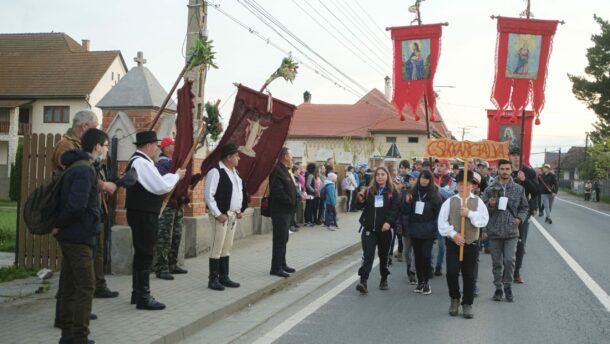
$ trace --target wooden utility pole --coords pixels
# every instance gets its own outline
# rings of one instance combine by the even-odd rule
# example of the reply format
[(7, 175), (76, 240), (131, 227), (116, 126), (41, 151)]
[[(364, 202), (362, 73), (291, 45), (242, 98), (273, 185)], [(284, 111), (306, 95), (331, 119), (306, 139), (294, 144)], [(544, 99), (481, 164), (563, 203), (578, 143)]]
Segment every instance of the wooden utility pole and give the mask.
[[(190, 57), (189, 53), (193, 48), (195, 41), (201, 37), (207, 37), (207, 3), (203, 0), (189, 0), (188, 6), (188, 17), (186, 41), (185, 63), (189, 62)], [(197, 137), (198, 127), (202, 122), (204, 107), (204, 92), (207, 69), (205, 65), (200, 65), (185, 73), (185, 78), (192, 82), (192, 91), (194, 95), (193, 102), (194, 106), (193, 113), (193, 119), (194, 137)], [(203, 158), (196, 153), (195, 156), (198, 158)]]

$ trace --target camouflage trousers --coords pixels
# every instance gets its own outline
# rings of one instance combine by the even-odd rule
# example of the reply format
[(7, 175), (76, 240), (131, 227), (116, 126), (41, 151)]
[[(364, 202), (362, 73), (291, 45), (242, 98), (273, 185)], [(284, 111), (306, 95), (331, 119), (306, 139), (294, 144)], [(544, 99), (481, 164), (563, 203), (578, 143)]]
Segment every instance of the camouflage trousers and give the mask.
[(167, 206), (159, 219), (159, 227), (156, 246), (155, 248), (156, 262), (154, 269), (155, 272), (169, 271), (176, 267), (182, 232), (183, 214), (183, 207), (179, 207), (177, 209)]

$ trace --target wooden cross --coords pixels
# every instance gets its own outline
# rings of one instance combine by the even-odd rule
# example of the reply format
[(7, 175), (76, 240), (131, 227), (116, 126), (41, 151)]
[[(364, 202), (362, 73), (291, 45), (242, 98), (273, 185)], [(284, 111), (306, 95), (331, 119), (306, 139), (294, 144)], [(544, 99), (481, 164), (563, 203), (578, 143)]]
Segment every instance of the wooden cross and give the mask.
[[(468, 164), (466, 160), (477, 158), (485, 160), (489, 160), (504, 159), (508, 157), (508, 152), (509, 142), (500, 142), (485, 140), (477, 142), (467, 141), (458, 141), (446, 139), (440, 139), (436, 140), (429, 140), (426, 147), (427, 156), (432, 157), (448, 159), (453, 158), (461, 158), (465, 160), (464, 167), (464, 171), (463, 186), (467, 185)], [(462, 194), (462, 207), (466, 207), (466, 202), (468, 195), (468, 190), (464, 186)], [(464, 238), (465, 217), (461, 216), (461, 224), (460, 235)], [(463, 261), (464, 245), (460, 246), (459, 262)]]

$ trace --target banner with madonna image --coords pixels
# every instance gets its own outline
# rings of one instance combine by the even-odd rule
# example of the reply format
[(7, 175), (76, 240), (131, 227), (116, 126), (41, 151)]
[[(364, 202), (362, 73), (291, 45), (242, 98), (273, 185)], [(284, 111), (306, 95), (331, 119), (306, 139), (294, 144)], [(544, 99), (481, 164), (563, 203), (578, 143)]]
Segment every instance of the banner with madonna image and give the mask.
[(440, 40), (443, 24), (431, 24), (427, 25), (396, 27), (389, 28), (394, 46), (394, 73), (393, 78), (394, 90), (392, 102), (399, 112), (401, 121), (405, 121), (404, 107), (407, 106), (416, 119), (419, 120), (418, 110), (423, 96), (427, 94), (427, 106), (430, 114), (430, 120), (434, 121), (435, 98), (433, 87), (433, 81), (440, 53)]
[[(496, 55), (496, 67), (495, 78), (491, 98), (497, 109), (502, 111), (511, 108), (513, 115), (511, 121), (515, 122), (531, 100), (531, 106), (536, 118), (535, 124), (540, 124), (539, 116), (545, 101), (544, 93), (547, 71), (547, 65), (549, 60), (553, 37), (557, 27), (558, 21), (497, 17), (498, 39)], [(502, 113), (498, 111), (498, 116)]]

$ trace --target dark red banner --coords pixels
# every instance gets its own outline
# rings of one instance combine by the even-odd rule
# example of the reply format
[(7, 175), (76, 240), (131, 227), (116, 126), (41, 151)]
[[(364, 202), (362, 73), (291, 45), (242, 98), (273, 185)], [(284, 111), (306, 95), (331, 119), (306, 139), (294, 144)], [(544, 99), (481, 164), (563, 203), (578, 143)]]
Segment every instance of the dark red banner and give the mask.
[(433, 87), (433, 81), (440, 53), (440, 39), (442, 32), (442, 24), (430, 24), (426, 25), (395, 27), (389, 28), (394, 46), (394, 73), (393, 77), (394, 89), (392, 102), (400, 114), (400, 120), (405, 120), (403, 109), (406, 105), (414, 115), (416, 120), (419, 120), (418, 110), (420, 106), (422, 97), (426, 95), (428, 110), (431, 115), (429, 120), (434, 121), (435, 99)]
[(240, 85), (236, 96), (233, 111), (228, 126), (215, 150), (202, 162), (201, 171), (205, 175), (209, 169), (217, 165), (220, 159), (220, 147), (230, 143), (237, 144), (240, 154), (240, 160), (237, 168), (241, 177), (247, 184), (247, 190), (250, 195), (255, 194), (262, 182), (267, 178), (275, 164), (279, 153), (286, 140), (293, 114), (296, 108), (295, 106), (244, 86)]
[[(534, 114), (532, 111), (525, 111), (525, 119), (523, 147), (521, 147), (521, 133), (522, 129), (521, 124), (521, 117), (522, 113), (517, 113), (515, 114), (511, 111), (487, 110), (488, 124), (488, 135), (486, 139), (501, 142), (509, 142), (509, 150), (516, 147), (521, 149), (523, 153), (523, 162), (529, 165), (531, 151), (532, 133), (532, 129)], [(514, 122), (513, 118), (518, 118), (518, 120)]]
[[(175, 146), (170, 171), (174, 172), (183, 164), (191, 149), (194, 141), (193, 134), (193, 100), (194, 96), (191, 91), (191, 82), (185, 80), (184, 86), (177, 91), (178, 99), (176, 125), (176, 131)], [(186, 168), (186, 173), (185, 178), (178, 182), (171, 197), (169, 204), (176, 207), (176, 201), (179, 200), (183, 203), (188, 203), (188, 199), (187, 194), (190, 183), (192, 171), (192, 159)]]
[[(496, 55), (496, 68), (495, 79), (491, 99), (498, 110), (505, 110), (510, 107), (513, 112), (513, 122), (516, 114), (522, 112), (530, 101), (533, 112), (538, 116), (543, 108), (545, 100), (544, 93), (548, 62), (552, 44), (552, 40), (555, 33), (558, 21), (498, 17), (498, 39)], [(539, 124), (538, 117), (535, 123)]]

